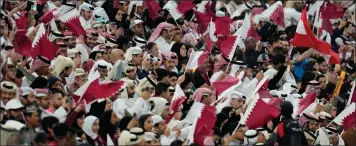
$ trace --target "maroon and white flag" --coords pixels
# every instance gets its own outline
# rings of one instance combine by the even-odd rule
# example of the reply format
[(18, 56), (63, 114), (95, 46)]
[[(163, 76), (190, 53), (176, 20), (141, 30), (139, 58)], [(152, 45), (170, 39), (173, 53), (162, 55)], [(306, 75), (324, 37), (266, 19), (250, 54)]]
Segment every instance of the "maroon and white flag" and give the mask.
[(68, 12), (63, 15), (59, 16), (58, 19), (64, 23), (68, 27), (69, 31), (73, 32), (76, 37), (78, 37), (86, 33), (80, 22), (79, 17), (79, 12), (75, 9), (72, 10)]
[(45, 24), (47, 24), (53, 20), (54, 18), (54, 11), (58, 10), (57, 9), (53, 9), (47, 12), (39, 18), (39, 21)]
[(92, 77), (88, 77), (88, 78), (92, 78), (90, 79), (72, 95), (76, 103), (79, 103), (83, 101), (85, 103), (90, 103), (95, 100), (100, 99), (107, 98), (113, 96), (118, 92), (120, 91), (120, 90), (123, 86), (124, 82), (122, 81), (114, 81), (107, 83), (99, 83), (99, 74), (100, 73), (96, 72), (93, 78)]
[(159, 4), (156, 0), (145, 0), (144, 2), (144, 6), (148, 8), (147, 9), (149, 13), (150, 18), (153, 20), (157, 15), (161, 9), (161, 8)]
[(217, 81), (216, 81), (212, 83), (216, 90), (217, 94), (217, 96), (219, 96), (225, 91), (231, 87), (235, 87), (233, 86), (236, 85), (239, 83), (239, 79), (235, 77), (229, 77), (223, 80)]
[(232, 60), (235, 53), (236, 48), (238, 45), (238, 37), (236, 36), (223, 36), (225, 37), (220, 37), (217, 42), (217, 46), (218, 45), (220, 50), (222, 54), (228, 58), (230, 60)]
[(15, 22), (17, 27), (14, 39), (14, 46), (15, 52), (24, 56), (31, 56), (31, 50), (32, 52), (31, 45), (31, 41), (26, 34), (28, 31), (27, 27), (26, 29), (28, 18), (27, 20), (26, 13), (28, 12), (22, 12), (21, 16), (17, 19), (15, 19)]
[(348, 105), (352, 103), (355, 103), (356, 101), (356, 92), (355, 91), (356, 81), (353, 81), (353, 84), (349, 98), (346, 105)]
[(176, 2), (172, 1), (168, 1), (164, 6), (163, 9), (165, 9), (169, 11), (172, 17), (176, 20), (180, 18), (182, 16), (188, 11), (194, 8), (196, 6), (191, 2), (193, 1), (188, 1), (184, 0), (179, 3), (179, 6)]
[(259, 41), (261, 38), (251, 24), (251, 17), (250, 19), (251, 14), (250, 13), (246, 13), (243, 22), (242, 26), (235, 32), (234, 36), (237, 36), (238, 38), (237, 43), (240, 48), (245, 48), (244, 42), (246, 38), (251, 37), (255, 38), (256, 41)]
[(199, 102), (194, 102), (189, 112), (195, 113), (194, 114), (194, 116), (192, 128), (193, 128), (188, 135), (188, 140), (189, 138), (190, 143), (195, 143), (202, 146), (205, 145), (204, 143), (207, 138), (211, 138), (212, 134), (213, 136), (214, 130), (213, 130), (216, 120), (216, 108), (213, 106), (207, 106)]
[(261, 13), (256, 15), (258, 17), (254, 17), (254, 21), (255, 23), (260, 21), (261, 18), (270, 20), (274, 23), (284, 28), (285, 27), (284, 16), (284, 9), (281, 1), (278, 1), (276, 2)]
[(340, 59), (338, 54), (333, 51), (330, 44), (324, 41), (319, 40), (314, 34), (310, 27), (307, 16), (306, 8), (305, 7), (302, 13), (301, 18), (298, 24), (296, 32), (292, 42), (293, 46), (304, 47), (314, 48), (317, 51), (323, 56), (327, 63), (332, 64), (338, 64), (340, 63)]
[(249, 104), (245, 112), (241, 118), (241, 123), (245, 124), (247, 126), (251, 129), (253, 129), (261, 127), (268, 121), (273, 119), (279, 116), (280, 112), (280, 109), (279, 109), (272, 104), (269, 104), (265, 102), (262, 98), (261, 99), (257, 93), (256, 96), (251, 98), (253, 99), (247, 104)]
[(40, 24), (39, 25), (39, 29), (38, 27), (37, 33), (32, 43), (32, 52), (31, 54), (33, 58), (37, 57), (38, 56), (42, 56), (50, 60), (52, 60), (55, 56), (56, 53), (58, 49), (58, 46), (49, 40), (48, 35), (48, 34), (46, 31), (43, 23), (42, 23)]
[(181, 88), (180, 85), (177, 84), (175, 87), (175, 91), (173, 97), (171, 101), (170, 108), (170, 112), (169, 116), (165, 119), (165, 123), (167, 123), (168, 124), (173, 117), (179, 110), (180, 107), (184, 102), (187, 98), (184, 92)]
[(355, 108), (356, 104), (354, 101), (353, 103), (347, 106), (333, 121), (334, 122), (339, 125), (342, 125), (344, 129), (344, 131), (346, 131), (351, 128), (356, 126), (356, 113)]
[(310, 94), (306, 94), (305, 97), (301, 98), (291, 97), (286, 98), (286, 100), (292, 103), (293, 107), (293, 112), (292, 117), (296, 117), (304, 112), (305, 108), (306, 109), (314, 103), (316, 102), (316, 100), (317, 94), (314, 92)]

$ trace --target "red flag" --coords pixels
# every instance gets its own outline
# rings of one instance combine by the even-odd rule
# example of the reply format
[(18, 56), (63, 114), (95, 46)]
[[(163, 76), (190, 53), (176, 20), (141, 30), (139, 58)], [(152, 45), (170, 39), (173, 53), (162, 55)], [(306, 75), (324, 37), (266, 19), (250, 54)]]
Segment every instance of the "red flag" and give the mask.
[(280, 110), (273, 105), (268, 104), (261, 99), (258, 95), (256, 99), (256, 97), (252, 99), (247, 108), (244, 114), (241, 119), (242, 123), (244, 123), (251, 129), (253, 129), (261, 127), (268, 121), (269, 121), (279, 116), (280, 112)]
[(44, 25), (45, 24), (41, 23), (36, 35), (32, 43), (32, 57), (34, 58), (38, 56), (42, 56), (50, 60), (52, 60), (55, 56), (56, 53), (58, 49), (58, 46), (49, 40), (48, 35), (48, 34), (45, 30)]
[(227, 36), (223, 37), (220, 37), (218, 41), (217, 42), (217, 43), (222, 54), (228, 58), (230, 60), (232, 60), (235, 53), (236, 48), (238, 43), (237, 42), (237, 36)]
[(28, 29), (26, 29), (27, 24), (27, 20), (26, 13), (28, 12), (23, 12), (19, 18), (15, 20), (17, 28), (16, 31), (14, 39), (14, 46), (15, 52), (24, 56), (31, 56), (31, 43), (30, 39), (26, 36), (26, 34), (28, 31)]
[(284, 9), (281, 1), (278, 1), (276, 2), (268, 8), (261, 13), (260, 16), (261, 16), (270, 20), (274, 23), (279, 25), (283, 27), (283, 28), (285, 27), (284, 18)]
[(53, 12), (55, 11), (52, 10), (50, 11), (49, 11), (39, 18), (39, 21), (45, 24), (46, 24), (53, 20), (54, 16)]
[(316, 101), (316, 96), (317, 96), (315, 92), (314, 93), (308, 94), (304, 97), (302, 98), (294, 98), (296, 97), (287, 98), (286, 100), (291, 102), (294, 108), (293, 111), (293, 115), (291, 116), (296, 117), (298, 115), (299, 115), (306, 109)]
[(202, 55), (199, 57), (198, 62), (198, 66), (201, 64), (203, 64), (205, 60), (208, 56), (211, 50), (212, 43), (210, 39), (208, 38), (206, 38), (205, 47), (206, 47)]
[(57, 18), (64, 23), (68, 27), (69, 31), (73, 32), (77, 38), (78, 37), (86, 33), (80, 22), (79, 17), (79, 12), (75, 9), (72, 10), (68, 12), (63, 15), (62, 15)]
[(356, 103), (354, 102), (346, 107), (334, 120), (335, 123), (339, 125), (342, 125), (344, 129), (344, 131), (346, 131), (351, 128), (356, 126), (356, 113), (355, 109)]
[(196, 11), (194, 12), (195, 14), (195, 16), (197, 20), (198, 24), (197, 32), (201, 34), (205, 33), (206, 32), (210, 22), (212, 18), (211, 16), (210, 18), (208, 14), (207, 14)]
[(191, 2), (193, 1), (181, 1), (179, 5), (175, 2), (173, 1), (169, 1), (164, 5), (163, 9), (165, 9), (169, 11), (172, 17), (176, 20), (178, 19), (188, 11), (194, 8), (196, 6)]
[(190, 10), (194, 8), (196, 6), (191, 2), (193, 1), (189, 1), (183, 0), (185, 1), (181, 1), (177, 7), (177, 10), (181, 13), (183, 14)]
[(340, 59), (337, 53), (334, 52), (331, 48), (330, 44), (324, 41), (319, 40), (314, 34), (310, 27), (309, 23), (308, 22), (306, 8), (305, 8), (302, 13), (301, 18), (298, 24), (296, 32), (292, 43), (294, 46), (315, 48), (314, 49), (321, 53), (325, 60), (330, 64), (338, 64), (340, 63)]
[[(203, 105), (202, 103), (196, 102), (194, 104), (202, 104), (202, 106), (204, 108), (200, 109), (197, 110), (202, 112), (201, 113), (198, 117), (196, 121), (193, 125), (194, 131), (194, 136), (193, 134), (194, 139), (194, 143), (195, 143), (202, 146), (205, 145), (204, 142), (205, 139), (210, 137), (213, 135), (214, 131), (213, 129), (216, 121), (216, 116), (215, 112), (216, 110), (214, 106), (209, 106)], [(191, 109), (194, 110), (196, 109)]]
[(144, 4), (147, 8), (149, 13), (150, 18), (153, 19), (155, 18), (161, 9), (160, 5), (159, 4), (156, 0), (145, 0), (144, 3)]
[(239, 80), (238, 78), (233, 77), (229, 77), (223, 80), (217, 81), (216, 80), (213, 84), (214, 88), (215, 87), (217, 93), (217, 97), (218, 96), (230, 87), (236, 84), (238, 84)]
[(115, 81), (107, 83), (100, 84), (99, 81), (98, 77), (97, 79), (90, 81), (89, 81), (74, 93), (73, 96), (75, 100), (75, 102), (80, 102), (84, 99), (86, 103), (89, 103), (93, 101), (98, 99), (107, 98), (114, 95), (115, 93), (119, 92), (119, 91), (122, 86), (124, 82), (122, 81)]
[(323, 17), (324, 15), (324, 18), (331, 19), (336, 19), (341, 18), (344, 14), (344, 9), (341, 5), (339, 6), (338, 6), (334, 4), (329, 1), (326, 1), (320, 8), (320, 12)]
[(165, 119), (165, 123), (168, 124), (173, 117), (179, 110), (180, 107), (184, 102), (187, 98), (184, 92), (181, 88), (180, 85), (177, 84), (175, 87), (175, 91), (173, 97), (171, 101), (170, 108), (171, 114)]
[(215, 33), (216, 36), (222, 35), (225, 36), (230, 34), (230, 24), (232, 23), (232, 19), (228, 17), (224, 16), (226, 17), (220, 17), (218, 18), (214, 21), (215, 25), (216, 28), (220, 28), (218, 29), (216, 29)]

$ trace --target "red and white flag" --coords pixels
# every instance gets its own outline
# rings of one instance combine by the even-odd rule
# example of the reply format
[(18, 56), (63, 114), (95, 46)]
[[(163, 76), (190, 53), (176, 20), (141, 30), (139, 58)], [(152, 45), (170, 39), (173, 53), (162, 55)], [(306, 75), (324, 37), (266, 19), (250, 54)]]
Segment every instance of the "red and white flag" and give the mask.
[(237, 43), (240, 48), (245, 48), (244, 41), (247, 39), (245, 38), (251, 37), (255, 38), (256, 41), (259, 41), (261, 38), (256, 31), (252, 26), (251, 24), (251, 20), (250, 18), (251, 14), (250, 13), (246, 13), (243, 22), (242, 26), (235, 32), (234, 36), (237, 36), (238, 38)]
[(47, 12), (39, 18), (39, 21), (45, 24), (47, 24), (53, 20), (54, 18), (54, 11), (58, 10), (57, 9), (53, 9)]
[(79, 12), (75, 9), (72, 10), (68, 12), (63, 15), (59, 16), (58, 19), (63, 22), (67, 26), (69, 31), (73, 32), (75, 36), (79, 37), (79, 36), (84, 34), (86, 33), (80, 22), (79, 17)]
[(192, 128), (193, 128), (188, 135), (188, 139), (191, 143), (195, 142), (193, 143), (200, 145), (207, 145), (203, 143), (205, 140), (213, 135), (214, 131), (213, 129), (216, 121), (216, 114), (215, 112), (216, 110), (214, 106), (207, 106), (199, 102), (194, 102), (189, 112), (193, 113), (194, 116)]
[(205, 60), (208, 56), (211, 50), (211, 47), (212, 43), (210, 39), (208, 38), (207, 37), (205, 44), (205, 50), (203, 51), (195, 51), (193, 50), (190, 56), (187, 64), (186, 69), (192, 69), (192, 70), (196, 69), (199, 65), (204, 63)]
[(354, 102), (346, 107), (333, 121), (334, 122), (339, 125), (342, 125), (344, 129), (344, 131), (346, 131), (351, 128), (356, 126), (356, 113), (355, 109), (356, 103)]
[(15, 52), (24, 56), (31, 56), (31, 50), (32, 52), (31, 45), (31, 41), (26, 34), (28, 31), (27, 27), (26, 29), (28, 18), (27, 20), (26, 13), (27, 12), (23, 12), (19, 18), (14, 20), (16, 21), (15, 22), (17, 27), (14, 39), (14, 46)]
[(201, 13), (205, 13), (207, 11), (207, 7), (208, 9), (210, 5), (210, 0), (203, 0), (205, 1), (201, 1), (197, 6), (197, 10), (195, 10)]
[(289, 97), (285, 99), (290, 102), (291, 102), (294, 108), (293, 107), (293, 112), (292, 116), (295, 117), (296, 117), (301, 114), (310, 106), (314, 103), (316, 102), (316, 100), (317, 94), (314, 92), (310, 94), (308, 94), (304, 97), (303, 98)]
[(310, 27), (307, 17), (307, 13), (305, 7), (302, 13), (301, 18), (298, 24), (296, 32), (292, 42), (293, 46), (313, 48), (320, 53), (329, 64), (338, 64), (340, 63), (340, 59), (337, 53), (334, 52), (331, 48), (330, 44), (324, 41), (319, 40), (314, 34)]
[(268, 121), (269, 121), (279, 116), (280, 112), (280, 109), (276, 108), (273, 104), (269, 104), (265, 102), (262, 98), (261, 99), (257, 93), (256, 96), (251, 99), (253, 100), (250, 100), (249, 104), (245, 112), (241, 118), (241, 123), (243, 123), (251, 129), (253, 129), (261, 127)]
[(284, 9), (281, 1), (278, 1), (276, 2), (265, 10), (260, 14), (256, 15), (258, 17), (254, 17), (254, 22), (258, 22), (261, 20), (259, 20), (260, 18), (265, 19), (271, 20), (274, 23), (284, 28), (285, 27), (284, 16)]
[(175, 87), (175, 91), (173, 97), (171, 101), (170, 108), (171, 113), (170, 114), (165, 120), (165, 124), (166, 123), (168, 124), (175, 114), (176, 113), (178, 112), (180, 107), (184, 102), (187, 98), (184, 92), (181, 88), (180, 85), (177, 84)]
[(94, 77), (87, 77), (89, 78), (87, 82), (74, 93), (73, 94), (72, 96), (76, 103), (84, 102), (85, 103), (90, 103), (95, 100), (100, 99), (107, 98), (112, 96), (119, 92), (120, 90), (123, 86), (124, 82), (122, 81), (113, 81), (108, 83), (104, 83), (100, 84), (99, 81), (99, 76), (100, 76), (98, 72), (97, 72), (92, 76)]
[(176, 2), (172, 1), (168, 1), (164, 6), (163, 9), (165, 9), (169, 11), (172, 17), (176, 20), (178, 19), (182, 16), (188, 11), (194, 8), (196, 6), (191, 2), (193, 1), (181, 1), (179, 4), (179, 6)]
[(226, 16), (222, 17), (218, 17), (214, 22), (216, 28), (218, 28), (220, 29), (216, 29), (215, 33), (214, 34), (219, 37), (220, 36), (226, 36), (230, 34), (230, 24), (232, 23), (232, 19)]
[(48, 34), (46, 31), (43, 23), (41, 23), (37, 31), (37, 33), (32, 43), (32, 52), (31, 54), (33, 58), (37, 57), (38, 56), (42, 56), (50, 60), (52, 60), (55, 56), (56, 53), (58, 49), (58, 46), (49, 40), (48, 35)]
[(353, 81), (353, 84), (349, 98), (346, 105), (348, 105), (352, 103), (355, 103), (356, 101), (356, 92), (355, 91), (356, 81)]
[(222, 54), (228, 58), (230, 60), (232, 60), (235, 53), (235, 51), (238, 45), (238, 37), (236, 36), (223, 36), (225, 37), (220, 37), (217, 42), (217, 43)]
[(217, 94), (217, 96), (221, 95), (222, 93), (231, 87), (233, 87), (233, 86), (238, 84), (239, 83), (239, 79), (235, 77), (229, 77), (223, 80), (213, 82), (213, 86), (215, 87)]
[(145, 0), (144, 2), (144, 6), (147, 7), (148, 12), (151, 19), (153, 20), (157, 15), (161, 9), (160, 5), (159, 4), (156, 0)]

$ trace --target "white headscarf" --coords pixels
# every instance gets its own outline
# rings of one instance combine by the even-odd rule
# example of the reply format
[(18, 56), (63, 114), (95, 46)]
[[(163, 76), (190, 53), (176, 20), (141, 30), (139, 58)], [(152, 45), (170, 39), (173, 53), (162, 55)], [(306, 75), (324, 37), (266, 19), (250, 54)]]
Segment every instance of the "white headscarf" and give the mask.
[(126, 52), (125, 56), (126, 60), (126, 61), (131, 62), (132, 60), (132, 55), (136, 54), (140, 54), (143, 53), (142, 49), (138, 47), (131, 47), (127, 49)]
[(88, 76), (91, 76), (95, 74), (96, 70), (98, 67), (98, 65), (104, 66), (108, 67), (106, 68), (109, 72), (112, 67), (112, 65), (104, 60), (98, 60), (98, 62), (97, 60), (91, 69), (91, 71), (90, 71)]
[(97, 119), (98, 121), (98, 118), (94, 116), (89, 116), (85, 118), (84, 121), (82, 128), (83, 131), (89, 136), (93, 139), (96, 139), (98, 135), (98, 134), (93, 132), (92, 127), (92, 126)]

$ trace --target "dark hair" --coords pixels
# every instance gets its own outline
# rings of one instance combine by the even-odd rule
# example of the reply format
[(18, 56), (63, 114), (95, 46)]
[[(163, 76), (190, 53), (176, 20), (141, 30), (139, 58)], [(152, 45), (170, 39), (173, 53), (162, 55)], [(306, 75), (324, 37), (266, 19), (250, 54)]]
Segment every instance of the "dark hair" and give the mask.
[(326, 76), (322, 74), (318, 74), (320, 75), (317, 75), (315, 80), (317, 80), (317, 81), (321, 78), (326, 77)]
[(276, 36), (273, 36), (268, 39), (268, 44), (271, 45), (272, 45), (277, 42), (281, 40)]
[(174, 76), (178, 78), (178, 74), (175, 72), (171, 71), (169, 74), (169, 77), (173, 77)]
[(157, 96), (161, 96), (163, 92), (167, 92), (168, 89), (170, 85), (167, 83), (158, 83), (156, 88), (155, 89), (155, 95)]
[(170, 145), (171, 146), (182, 146), (184, 142), (181, 140), (177, 139), (173, 141)]
[(138, 120), (138, 126), (144, 130), (146, 133), (146, 130), (144, 128), (144, 124), (147, 119), (153, 115), (150, 114), (143, 114), (145, 115), (141, 115)]
[(314, 71), (314, 66), (317, 62), (314, 60), (309, 60), (305, 66), (304, 69), (306, 71)]
[(323, 64), (321, 63), (326, 62), (324, 58), (322, 57), (317, 57), (316, 60), (318, 64)]
[(48, 80), (46, 78), (42, 77), (37, 77), (30, 85), (30, 87), (34, 89), (37, 88), (46, 88), (48, 84)]
[(180, 85), (183, 90), (186, 86), (188, 86), (191, 81), (192, 83), (193, 78), (193, 74), (188, 72), (186, 72), (185, 75), (185, 80), (180, 84), (182, 85)]
[(153, 42), (149, 42), (147, 45), (147, 49), (148, 51), (152, 51), (152, 50), (154, 46), (155, 45), (157, 44)]
[(40, 110), (36, 110), (35, 112), (28, 112), (24, 111), (23, 113), (26, 121), (26, 117), (31, 117), (33, 113), (35, 113), (36, 112), (40, 114), (41, 113)]
[(49, 136), (45, 133), (38, 133), (35, 138), (34, 137), (33, 143), (38, 143), (36, 144), (41, 143), (47, 143), (45, 142), (49, 140)]
[(56, 94), (57, 93), (61, 94), (62, 97), (67, 95), (62, 91), (58, 89), (54, 88), (52, 88), (49, 90), (51, 94)]
[(59, 123), (59, 122), (58, 118), (57, 118), (53, 116), (47, 116), (49, 117), (45, 117), (42, 121), (41, 125), (42, 129), (45, 133), (49, 133), (48, 128), (49, 128), (53, 129), (55, 124)]
[(104, 54), (100, 51), (92, 51), (94, 52), (90, 53), (89, 58), (93, 60), (95, 60), (95, 58), (97, 55), (99, 53)]
[(161, 81), (163, 78), (168, 76), (169, 75), (169, 71), (165, 69), (159, 68), (158, 67), (155, 71), (157, 74), (157, 81)]

